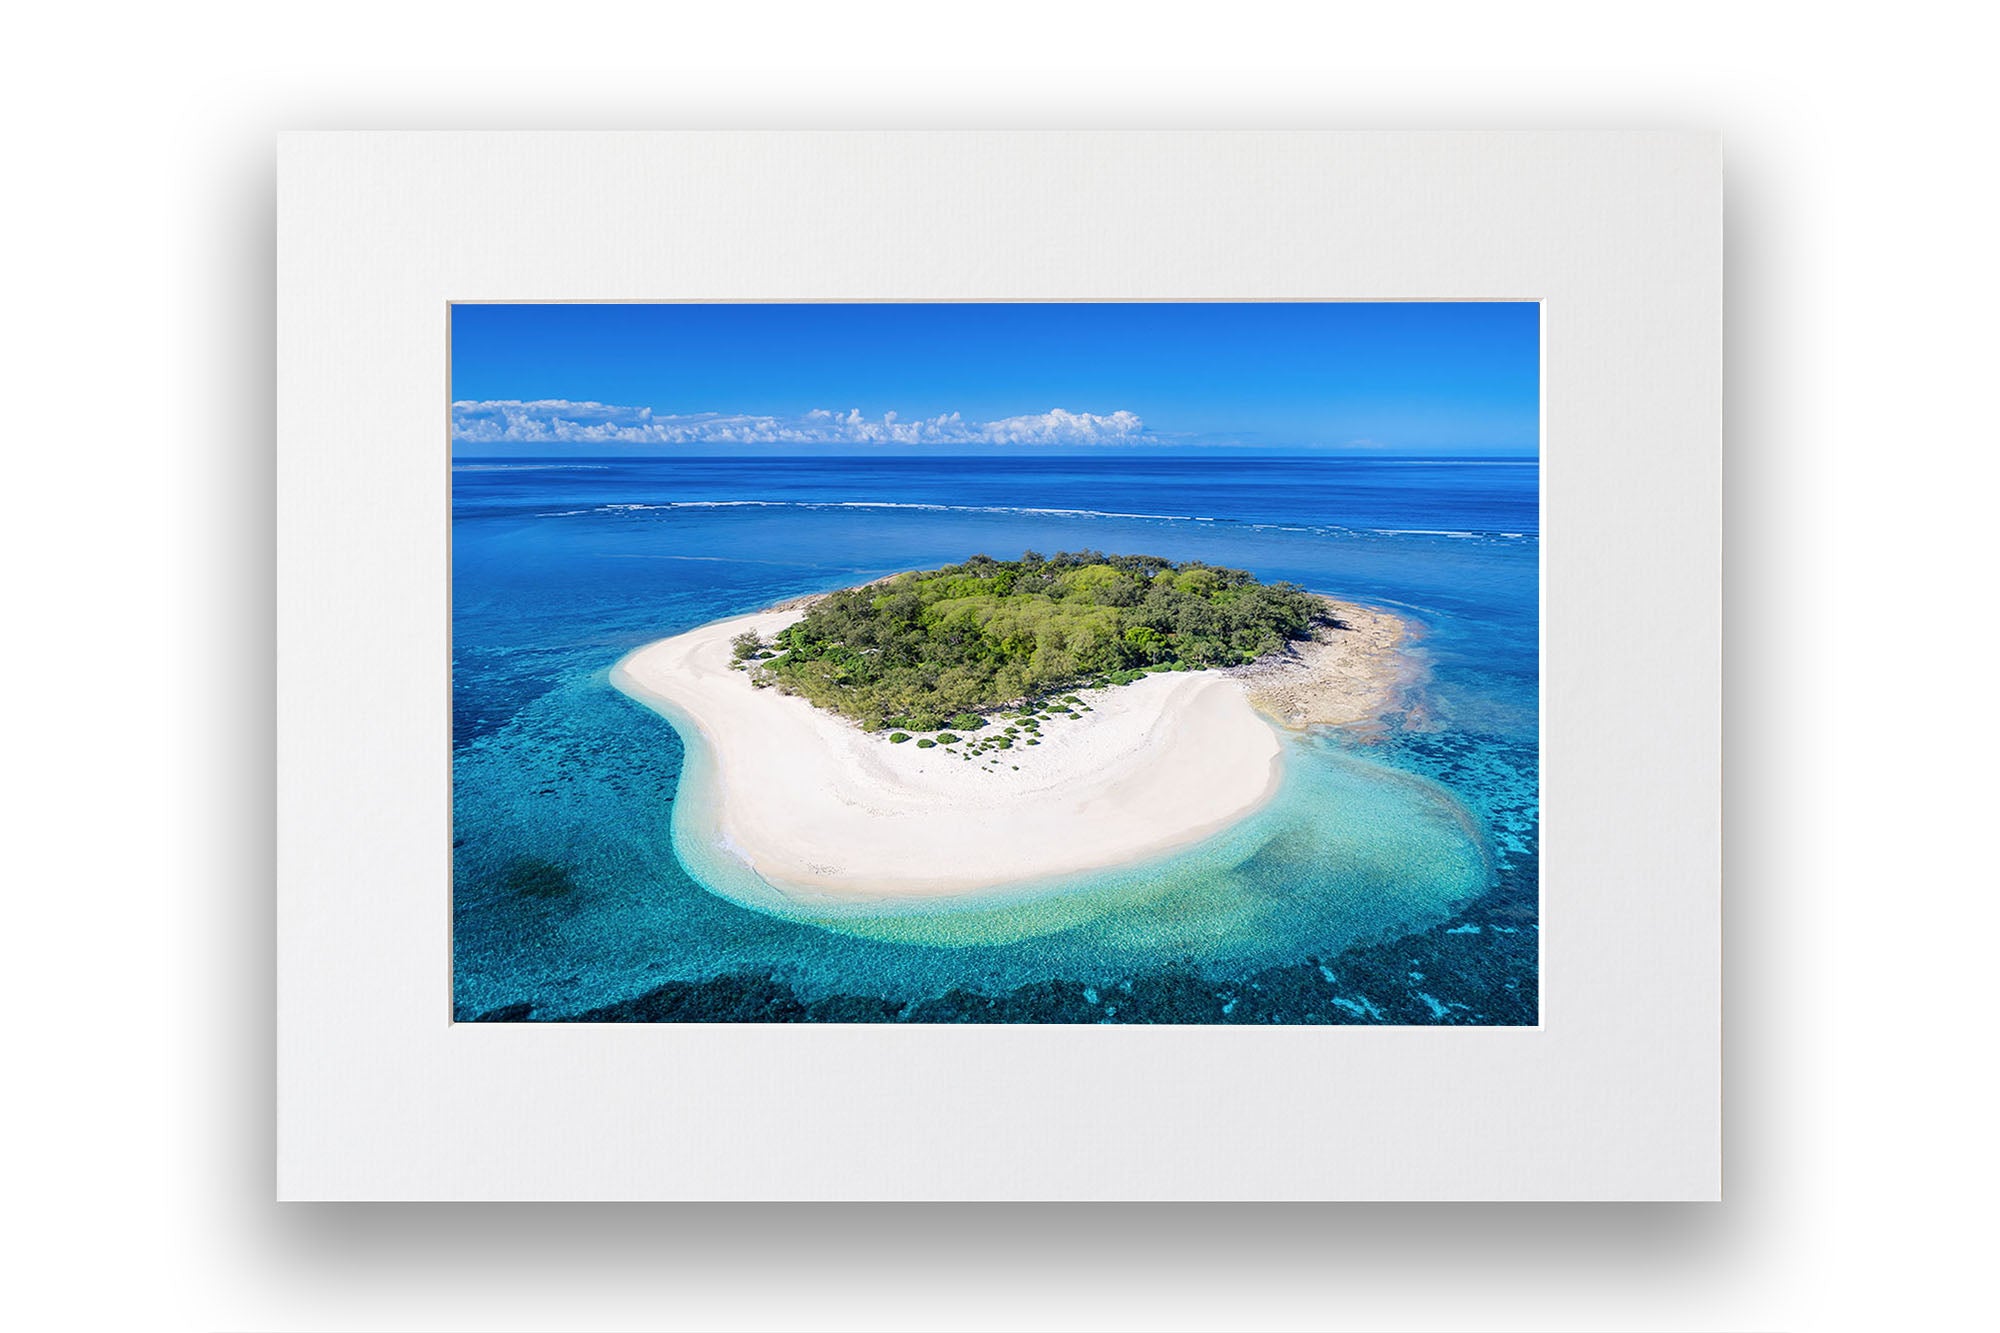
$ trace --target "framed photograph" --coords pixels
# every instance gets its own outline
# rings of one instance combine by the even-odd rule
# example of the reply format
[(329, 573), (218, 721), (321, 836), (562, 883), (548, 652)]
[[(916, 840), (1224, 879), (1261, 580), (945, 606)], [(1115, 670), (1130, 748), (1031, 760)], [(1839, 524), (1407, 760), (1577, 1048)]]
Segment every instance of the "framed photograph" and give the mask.
[(457, 304), (452, 307), (453, 1011), (459, 1021), (1527, 1024), (1538, 1019), (1539, 309), (1534, 302)]
[(1720, 167), (1713, 136), (1666, 134), (449, 134), (290, 135), (280, 153), (279, 1194), (293, 1199), (1704, 1199), (1719, 1195), (1719, 729)]

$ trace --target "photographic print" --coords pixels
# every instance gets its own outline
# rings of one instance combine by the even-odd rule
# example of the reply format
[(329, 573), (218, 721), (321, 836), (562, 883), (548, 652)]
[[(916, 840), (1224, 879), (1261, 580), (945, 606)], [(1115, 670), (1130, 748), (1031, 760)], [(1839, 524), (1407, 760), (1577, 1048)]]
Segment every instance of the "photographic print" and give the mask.
[(1540, 308), (1532, 302), (456, 304), (451, 307), (452, 1005), (458, 1021), (1536, 1025), (1539, 1011)]

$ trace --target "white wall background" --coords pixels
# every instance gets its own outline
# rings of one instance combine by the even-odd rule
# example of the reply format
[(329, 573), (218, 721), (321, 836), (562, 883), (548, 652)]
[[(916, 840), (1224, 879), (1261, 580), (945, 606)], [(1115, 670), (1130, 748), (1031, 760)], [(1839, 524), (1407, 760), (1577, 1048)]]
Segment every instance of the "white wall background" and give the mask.
[[(1985, 1317), (1993, 993), (1991, 628), (1996, 266), (1990, 38), (1975, 7), (1910, 3), (1845, 24), (1825, 5), (1167, 5), (858, 6), (423, 5), (34, 7), (9, 20), (4, 376), (9, 396), (4, 552), (17, 643), (5, 656), (6, 905), (8, 1279), (0, 1311), (24, 1328), (1175, 1327), (1819, 1329), (1961, 1326)], [(271, 1203), (271, 601), (272, 135), (281, 128), (822, 127), (1709, 128), (1725, 131), (1729, 164), (1728, 1199), (1723, 1205), (1093, 1209), (278, 1207)]]

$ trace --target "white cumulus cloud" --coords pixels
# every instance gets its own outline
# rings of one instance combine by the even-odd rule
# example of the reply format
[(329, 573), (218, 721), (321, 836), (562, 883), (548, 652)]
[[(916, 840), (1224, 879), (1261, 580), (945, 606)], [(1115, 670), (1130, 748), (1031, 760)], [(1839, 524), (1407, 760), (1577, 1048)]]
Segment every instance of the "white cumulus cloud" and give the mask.
[(906, 420), (895, 410), (871, 419), (854, 407), (844, 412), (817, 407), (798, 417), (724, 413), (660, 414), (649, 408), (557, 399), (461, 401), (452, 404), (453, 442), (464, 445), (659, 446), (715, 444), (1135, 444), (1151, 439), (1138, 415), (1122, 410), (1101, 414), (1060, 409), (984, 422), (968, 420), (956, 412)]
[(1105, 415), (1074, 413), (1058, 408), (1039, 414), (1006, 418), (984, 424), (985, 438), (995, 443), (1064, 443), (1131, 442), (1143, 433), (1143, 421), (1132, 412), (1121, 410)]

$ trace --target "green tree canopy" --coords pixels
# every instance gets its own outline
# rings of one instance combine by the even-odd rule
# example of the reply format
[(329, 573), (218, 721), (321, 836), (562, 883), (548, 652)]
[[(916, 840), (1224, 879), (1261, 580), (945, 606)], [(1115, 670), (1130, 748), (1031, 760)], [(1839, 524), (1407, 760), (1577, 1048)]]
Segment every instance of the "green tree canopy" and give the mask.
[(1294, 584), (1260, 582), (1247, 572), (1143, 555), (1109, 555), (1087, 551), (999, 561), (983, 555), (940, 569), (901, 574), (882, 583), (832, 593), (776, 638), (777, 656), (756, 664), (757, 678), (854, 719), (869, 729), (893, 726), (933, 732), (947, 723), (972, 730), (962, 715), (1015, 705), (1085, 683), (1118, 683), (1152, 669), (1195, 669), (1248, 662), (1309, 635), (1321, 613), (1317, 601)]

